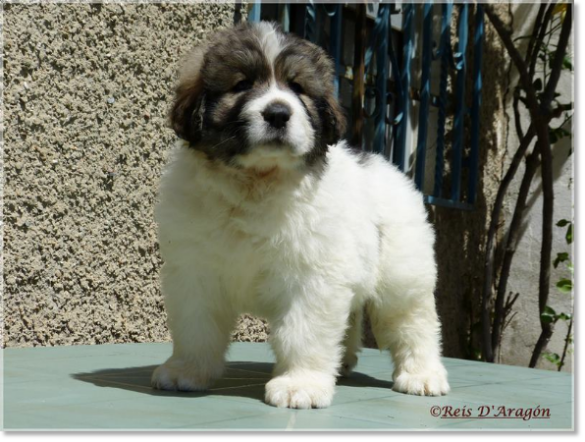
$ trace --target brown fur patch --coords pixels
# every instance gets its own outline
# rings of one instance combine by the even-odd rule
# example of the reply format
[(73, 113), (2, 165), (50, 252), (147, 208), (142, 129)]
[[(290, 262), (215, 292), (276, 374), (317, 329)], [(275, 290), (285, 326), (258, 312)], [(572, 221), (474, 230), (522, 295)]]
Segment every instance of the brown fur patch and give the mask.
[(194, 143), (199, 140), (200, 125), (202, 124), (201, 117), (196, 115), (199, 110), (202, 93), (204, 88), (203, 79), (199, 76), (190, 81), (180, 83), (176, 90), (174, 102), (170, 112), (170, 118), (171, 126), (179, 137)]
[[(219, 159), (229, 164), (234, 156), (243, 154), (254, 147), (248, 145), (246, 134), (246, 122), (241, 116), (242, 109), (248, 101), (264, 93), (274, 78), (282, 89), (288, 88), (298, 96), (307, 111), (316, 134), (314, 148), (307, 156), (307, 164), (313, 164), (325, 155), (328, 146), (335, 143), (344, 135), (346, 124), (343, 112), (334, 95), (333, 81), (334, 74), (332, 61), (323, 49), (293, 35), (276, 34), (267, 36), (264, 28), (242, 23), (234, 28), (219, 31), (204, 45), (195, 50), (185, 66), (170, 114), (171, 125), (179, 137), (189, 141), (192, 147), (202, 151), (211, 158)], [(242, 89), (236, 86), (243, 80), (250, 83)], [(291, 82), (297, 82), (303, 90), (291, 86)]]

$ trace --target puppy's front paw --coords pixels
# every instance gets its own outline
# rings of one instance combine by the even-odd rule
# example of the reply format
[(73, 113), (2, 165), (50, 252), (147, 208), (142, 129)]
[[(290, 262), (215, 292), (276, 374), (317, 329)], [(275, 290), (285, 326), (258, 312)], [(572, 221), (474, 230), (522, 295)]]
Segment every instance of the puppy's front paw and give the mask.
[(319, 408), (323, 408), (327, 407), (331, 404), (334, 393), (335, 380), (332, 376), (317, 374), (300, 374), (292, 375), (288, 374), (286, 375), (278, 376), (267, 383), (266, 388), (265, 400), (269, 404), (278, 407), (285, 407), (301, 409)]
[(399, 392), (409, 394), (425, 396), (439, 396), (447, 394), (450, 390), (447, 380), (447, 374), (445, 369), (441, 366), (434, 369), (430, 369), (415, 373), (411, 373), (406, 371), (398, 371), (394, 377), (394, 381), (393, 390)]
[(151, 384), (153, 388), (162, 390), (181, 391), (202, 391), (206, 390), (212, 385), (213, 381), (219, 377), (220, 373), (212, 374), (208, 371), (199, 370), (195, 365), (175, 360), (169, 360), (155, 370), (152, 375)]

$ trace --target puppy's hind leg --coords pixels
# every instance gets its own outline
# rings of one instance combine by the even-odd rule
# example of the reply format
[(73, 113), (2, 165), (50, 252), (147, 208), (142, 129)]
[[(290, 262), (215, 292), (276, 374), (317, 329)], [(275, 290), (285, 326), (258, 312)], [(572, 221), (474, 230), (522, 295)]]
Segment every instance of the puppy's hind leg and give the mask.
[[(369, 304), (369, 313), (372, 323), (372, 329), (380, 349), (389, 349), (394, 363), (393, 382), (393, 389), (400, 392), (417, 395), (438, 396), (446, 394), (449, 390), (446, 371), (440, 359), (441, 348), (440, 341), (440, 325), (436, 311), (432, 288), (422, 280), (410, 279), (407, 284), (399, 284), (381, 294), (377, 301)], [(401, 286), (404, 290), (395, 290)]]
[(340, 375), (344, 377), (348, 377), (356, 366), (358, 361), (357, 353), (361, 350), (362, 345), (363, 325), (363, 307), (361, 306), (354, 309), (349, 316), (348, 325), (343, 345), (345, 350), (340, 370)]

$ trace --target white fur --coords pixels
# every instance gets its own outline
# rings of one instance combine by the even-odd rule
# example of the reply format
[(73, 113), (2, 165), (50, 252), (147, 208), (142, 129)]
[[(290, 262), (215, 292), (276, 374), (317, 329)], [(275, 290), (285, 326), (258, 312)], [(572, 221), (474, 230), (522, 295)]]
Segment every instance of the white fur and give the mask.
[[(248, 140), (251, 145), (257, 146), (249, 156), (236, 158), (237, 162), (245, 167), (250, 166), (258, 167), (257, 162), (260, 156), (267, 157), (273, 162), (277, 157), (281, 157), (280, 152), (283, 148), (271, 149), (270, 145), (273, 140), (271, 127), (264, 119), (262, 113), (271, 103), (278, 102), (285, 103), (291, 110), (291, 116), (285, 128), (286, 132), (284, 138), (291, 155), (288, 155), (287, 165), (297, 165), (304, 160), (300, 157), (310, 151), (313, 146), (315, 135), (307, 114), (299, 99), (294, 93), (280, 89), (273, 78), (270, 87), (266, 92), (259, 97), (247, 103), (243, 110), (242, 115), (248, 122), (246, 130)], [(266, 144), (269, 149), (262, 149)]]
[[(427, 221), (422, 199), (410, 180), (379, 156), (360, 164), (343, 142), (330, 148), (323, 174), (308, 174), (300, 168), (277, 168), (261, 175), (252, 168), (237, 169), (209, 162), (204, 155), (188, 147), (181, 140), (172, 153), (171, 160), (163, 176), (156, 216), (163, 259), (162, 284), (174, 346), (172, 357), (154, 372), (152, 384), (161, 389), (199, 390), (208, 388), (222, 373), (231, 330), (238, 315), (245, 312), (267, 318), (271, 327), (271, 344), (277, 359), (273, 378), (266, 386), (266, 402), (276, 406), (299, 408), (326, 407), (332, 402), (336, 375), (352, 371), (361, 340), (361, 310), (367, 301), (378, 346), (390, 349), (394, 362), (394, 390), (419, 395), (440, 395), (449, 392), (446, 373), (440, 360), (440, 330), (433, 293), (437, 274), (433, 249), (434, 233)], [(272, 156), (292, 154), (281, 150)]]
[[(298, 96), (282, 88), (273, 80), (264, 94), (245, 105), (246, 135), (252, 148), (234, 159), (239, 168), (208, 160), (204, 154), (178, 141), (161, 183), (160, 201), (155, 211), (163, 260), (162, 285), (173, 343), (173, 356), (154, 372), (152, 382), (157, 389), (206, 390), (222, 373), (231, 330), (238, 315), (245, 312), (267, 318), (271, 326), (271, 343), (277, 359), (273, 378), (266, 386), (266, 401), (274, 406), (298, 408), (325, 407), (331, 403), (337, 374), (348, 375), (355, 366), (361, 343), (362, 309), (367, 304), (378, 346), (390, 349), (394, 362), (394, 390), (419, 395), (440, 395), (448, 392), (447, 374), (440, 360), (440, 330), (433, 294), (436, 277), (433, 230), (427, 222), (422, 199), (410, 180), (381, 157), (372, 157), (362, 164), (343, 142), (330, 147), (325, 168), (307, 172), (303, 156), (312, 149), (316, 136)], [(272, 128), (263, 120), (262, 111), (273, 101), (285, 102), (293, 110), (284, 135), (285, 145), (273, 142)], [(272, 63), (282, 48), (283, 41), (272, 25), (261, 23), (259, 40), (268, 60)], [(202, 58), (202, 51), (193, 54), (195, 70), (187, 75), (196, 77)]]
[(279, 34), (275, 28), (273, 23), (267, 22), (261, 22), (254, 24), (262, 37), (258, 39), (263, 52), (268, 62), (272, 65), (282, 48), (282, 43), (281, 34)]

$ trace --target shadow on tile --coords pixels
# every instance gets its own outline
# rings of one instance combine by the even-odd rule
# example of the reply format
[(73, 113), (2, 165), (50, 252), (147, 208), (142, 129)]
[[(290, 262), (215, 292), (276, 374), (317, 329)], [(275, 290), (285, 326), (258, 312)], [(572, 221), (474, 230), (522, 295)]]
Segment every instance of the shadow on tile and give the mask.
[[(203, 397), (220, 396), (243, 397), (263, 401), (265, 384), (270, 380), (273, 367), (273, 363), (260, 363), (240, 361), (227, 363), (227, 368), (223, 377), (216, 382), (210, 390), (203, 392), (164, 391), (153, 389), (150, 384), (150, 378), (157, 365), (99, 370), (93, 372), (72, 374), (71, 377), (80, 381), (90, 383), (96, 386), (122, 389), (154, 396), (186, 397)], [(359, 372), (353, 372), (349, 378), (338, 378), (337, 386), (380, 388), (391, 390), (393, 383), (385, 380), (380, 380)]]

